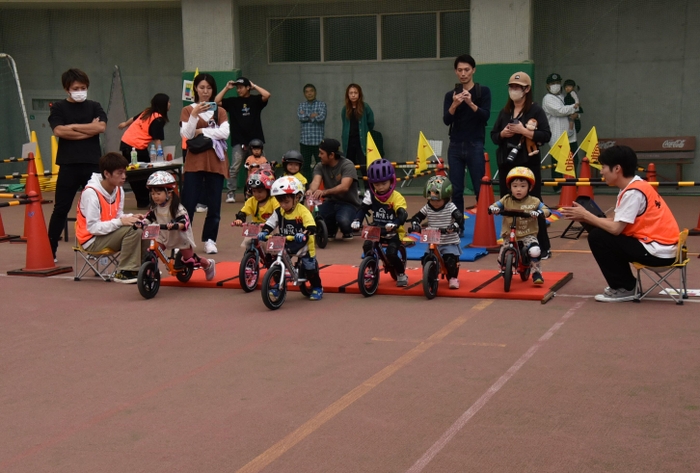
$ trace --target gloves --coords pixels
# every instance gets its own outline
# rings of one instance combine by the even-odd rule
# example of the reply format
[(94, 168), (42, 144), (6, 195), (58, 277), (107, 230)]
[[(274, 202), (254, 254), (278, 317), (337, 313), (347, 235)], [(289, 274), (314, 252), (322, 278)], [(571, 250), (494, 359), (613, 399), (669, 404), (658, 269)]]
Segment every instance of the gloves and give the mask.
[(306, 235), (302, 233), (296, 233), (294, 237), (294, 241), (298, 243), (301, 243), (305, 241), (306, 239)]
[(392, 232), (396, 227), (396, 225), (392, 223), (387, 223), (385, 226), (386, 231), (388, 232)]
[(489, 211), (493, 214), (495, 215), (500, 213), (500, 207), (496, 206), (497, 205), (493, 205), (489, 207)]
[(361, 222), (358, 220), (354, 220), (351, 224), (351, 229), (354, 230), (359, 230), (361, 225)]
[(264, 231), (260, 232), (259, 232), (257, 236), (257, 239), (261, 241), (266, 241), (268, 237), (269, 233), (270, 232)]
[(453, 222), (450, 228), (451, 231), (454, 232), (458, 232), (461, 230), (459, 225), (457, 222)]
[(421, 227), (419, 223), (415, 221), (412, 221), (411, 224), (411, 231), (414, 232), (419, 232), (421, 231)]
[(538, 210), (534, 210), (529, 212), (531, 217), (536, 218), (538, 218), (541, 214), (542, 216), (542, 212)]

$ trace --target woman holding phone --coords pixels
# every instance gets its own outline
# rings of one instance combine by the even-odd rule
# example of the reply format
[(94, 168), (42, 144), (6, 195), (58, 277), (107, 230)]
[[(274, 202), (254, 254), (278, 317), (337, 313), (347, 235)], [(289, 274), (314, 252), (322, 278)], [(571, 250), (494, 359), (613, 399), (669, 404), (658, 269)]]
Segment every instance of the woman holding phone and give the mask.
[(195, 102), (183, 108), (180, 117), (180, 134), (186, 140), (192, 140), (201, 135), (212, 140), (212, 147), (196, 152), (189, 143), (187, 157), (184, 166), (184, 180), (182, 202), (188, 213), (191, 223), (193, 220), (198, 199), (201, 204), (208, 206), (202, 234), (206, 254), (214, 254), (218, 252), (216, 244), (218, 233), (224, 180), (228, 177), (228, 161), (226, 151), (226, 140), (230, 132), (227, 114), (224, 109), (211, 103), (217, 92), (216, 80), (209, 74), (203, 73), (196, 76), (193, 83)]
[[(527, 153), (526, 140), (534, 142), (538, 149), (544, 143), (549, 141), (551, 134), (548, 122), (543, 109), (537, 104), (533, 102), (533, 95), (531, 87), (531, 79), (526, 72), (517, 72), (510, 77), (508, 84), (509, 97), (504, 107), (500, 112), (491, 132), (492, 142), (498, 146), (497, 155), (499, 178), (500, 196), (502, 197), (509, 193), (506, 183), (506, 177), (509, 171), (517, 166), (524, 166), (530, 169), (535, 177), (535, 184), (529, 194), (541, 199), (541, 152)], [(539, 231), (537, 236), (542, 252), (542, 259), (547, 259), (551, 254), (545, 219), (542, 215), (539, 219)], [(524, 126), (534, 119), (537, 129), (530, 129)]]
[(359, 85), (352, 83), (347, 87), (345, 95), (345, 105), (342, 109), (341, 114), (341, 118), (343, 126), (342, 131), (342, 137), (343, 149), (347, 158), (357, 165), (365, 165), (365, 154), (368, 130), (369, 131), (374, 129), (374, 117), (373, 112), (369, 105), (364, 102), (362, 90)]

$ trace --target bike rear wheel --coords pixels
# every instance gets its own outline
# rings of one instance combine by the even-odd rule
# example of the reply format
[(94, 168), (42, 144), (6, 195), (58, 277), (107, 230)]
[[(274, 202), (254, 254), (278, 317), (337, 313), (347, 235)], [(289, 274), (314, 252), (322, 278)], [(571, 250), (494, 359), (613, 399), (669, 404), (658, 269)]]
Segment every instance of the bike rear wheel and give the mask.
[(248, 293), (253, 291), (257, 286), (259, 275), (259, 265), (257, 257), (253, 251), (246, 251), (241, 262), (239, 269), (239, 280), (243, 291)]
[(146, 261), (141, 266), (138, 273), (137, 285), (140, 294), (147, 299), (153, 298), (158, 292), (160, 285), (160, 273), (156, 264), (152, 261)]
[(438, 285), (439, 281), (438, 276), (438, 267), (437, 263), (433, 260), (428, 260), (425, 264), (423, 268), (423, 281), (422, 281), (424, 293), (427, 299), (431, 299), (435, 298), (437, 294), (438, 290)]
[(378, 288), (380, 273), (377, 259), (371, 256), (368, 256), (363, 259), (358, 271), (358, 286), (361, 293), (364, 297), (369, 297), (375, 294)]
[(266, 273), (263, 279), (261, 293), (264, 304), (271, 310), (275, 310), (280, 308), (286, 299), (286, 284), (280, 284), (282, 277), (282, 267), (278, 264), (272, 266)]
[(178, 271), (175, 275), (178, 280), (183, 283), (187, 283), (191, 278), (193, 274), (194, 270), (194, 268), (192, 264), (185, 264), (181, 271)]

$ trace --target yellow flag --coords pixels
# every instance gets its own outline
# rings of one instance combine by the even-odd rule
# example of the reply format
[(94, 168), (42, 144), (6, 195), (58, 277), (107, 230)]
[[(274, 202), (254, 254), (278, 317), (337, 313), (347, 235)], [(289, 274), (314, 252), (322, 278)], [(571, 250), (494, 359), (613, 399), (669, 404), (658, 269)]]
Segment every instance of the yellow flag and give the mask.
[(198, 74), (199, 76), (199, 73), (198, 66), (195, 70), (193, 79), (197, 77)]
[(367, 135), (366, 163), (368, 167), (374, 161), (381, 158), (380, 154), (375, 143), (374, 142), (370, 132), (368, 132)]
[(597, 132), (594, 125), (582, 142), (580, 149), (584, 150), (589, 161), (590, 166), (600, 170), (602, 169), (602, 165), (600, 163), (598, 159), (600, 152), (598, 142)]
[(549, 151), (557, 163), (555, 170), (560, 173), (566, 176), (575, 178), (575, 167), (573, 161), (573, 157), (568, 139), (567, 133), (565, 130)]
[(417, 167), (415, 172), (418, 173), (426, 171), (429, 159), (436, 155), (435, 153), (427, 140), (421, 131), (419, 135), (419, 139), (417, 153), (416, 161)]

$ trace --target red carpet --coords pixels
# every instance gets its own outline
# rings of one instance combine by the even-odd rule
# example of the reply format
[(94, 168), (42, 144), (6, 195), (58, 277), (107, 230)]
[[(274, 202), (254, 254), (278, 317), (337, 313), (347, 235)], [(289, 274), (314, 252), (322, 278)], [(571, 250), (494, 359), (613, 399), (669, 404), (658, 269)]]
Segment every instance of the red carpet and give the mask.
[[(531, 280), (523, 283), (517, 276), (513, 278), (510, 292), (504, 293), (502, 279), (496, 270), (469, 270), (462, 268), (459, 274), (460, 290), (449, 290), (446, 280), (440, 280), (438, 292), (438, 297), (450, 297), (531, 300), (546, 302), (553, 297), (555, 293), (573, 277), (573, 273), (559, 272), (544, 272), (545, 284), (536, 287)], [(237, 289), (241, 288), (238, 278), (239, 262), (221, 262), (216, 265), (216, 278), (212, 281), (206, 281), (202, 270), (195, 271), (190, 281), (185, 284), (170, 276), (162, 277), (161, 286), (197, 287)], [(326, 265), (321, 267), (320, 275), (323, 283), (325, 293), (340, 293), (359, 294), (357, 283), (358, 267), (346, 265)], [(384, 295), (424, 296), (422, 285), (422, 270), (418, 268), (408, 268), (409, 286), (399, 289), (388, 273), (382, 274), (377, 294)], [(294, 286), (289, 286), (289, 290), (298, 290)]]

